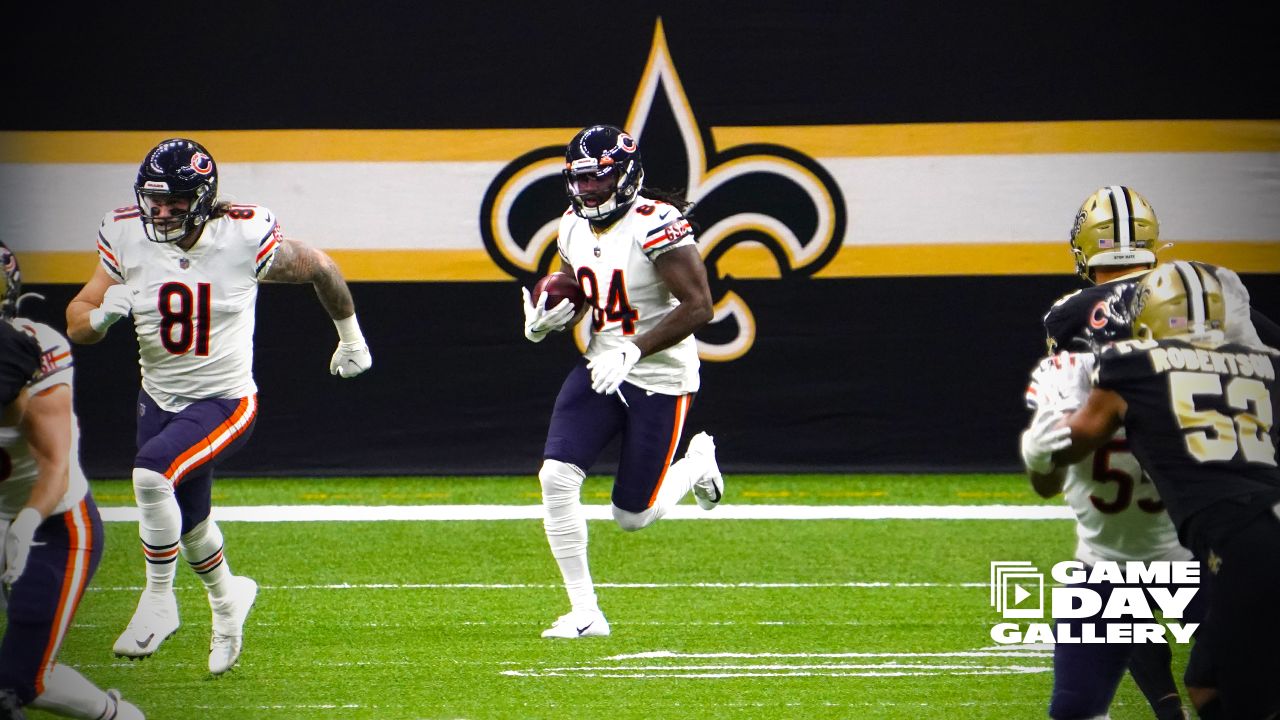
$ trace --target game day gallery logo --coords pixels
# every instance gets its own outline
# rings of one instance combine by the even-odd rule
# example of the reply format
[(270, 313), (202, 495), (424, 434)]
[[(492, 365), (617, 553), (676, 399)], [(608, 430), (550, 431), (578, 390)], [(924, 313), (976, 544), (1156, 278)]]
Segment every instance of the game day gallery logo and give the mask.
[(1045, 575), (1027, 561), (992, 561), (990, 568), (990, 604), (1007, 620), (1021, 620), (1030, 622), (1000, 622), (991, 627), (990, 637), (999, 644), (1038, 643), (1189, 643), (1200, 623), (1183, 623), (1186, 609), (1199, 591), (1200, 564), (1193, 561), (1115, 562), (1102, 560), (1091, 567), (1080, 561), (1056, 562), (1049, 575), (1056, 584), (1046, 590)]

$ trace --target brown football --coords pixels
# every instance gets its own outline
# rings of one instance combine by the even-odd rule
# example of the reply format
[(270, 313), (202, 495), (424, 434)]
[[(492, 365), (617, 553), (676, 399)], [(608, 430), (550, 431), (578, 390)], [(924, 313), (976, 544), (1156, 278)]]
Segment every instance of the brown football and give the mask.
[(535, 305), (544, 290), (548, 295), (545, 308), (549, 310), (555, 307), (564, 299), (568, 299), (574, 308), (573, 324), (580, 320), (586, 309), (587, 305), (585, 295), (581, 287), (574, 277), (564, 272), (554, 272), (539, 279), (530, 292), (532, 301)]

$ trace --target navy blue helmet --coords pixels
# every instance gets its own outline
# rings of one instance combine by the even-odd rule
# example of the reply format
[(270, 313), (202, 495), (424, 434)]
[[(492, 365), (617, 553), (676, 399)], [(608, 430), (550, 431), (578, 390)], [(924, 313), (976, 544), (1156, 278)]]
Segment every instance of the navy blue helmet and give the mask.
[[(624, 212), (634, 202), (643, 185), (643, 171), (638, 144), (635, 138), (617, 127), (609, 125), (594, 125), (581, 130), (567, 146), (565, 167), (563, 173), (568, 194), (575, 214), (591, 220), (610, 220)], [(588, 177), (608, 180), (608, 189), (592, 191), (580, 187), (580, 181)]]
[[(154, 242), (168, 243), (178, 241), (207, 222), (213, 211), (217, 196), (217, 166), (208, 151), (198, 143), (188, 139), (175, 138), (162, 141), (148, 153), (140, 166), (135, 185), (135, 193), (147, 237)], [(189, 199), (191, 204), (187, 212), (176, 216), (159, 228), (153, 217), (152, 203), (147, 201), (158, 196)]]

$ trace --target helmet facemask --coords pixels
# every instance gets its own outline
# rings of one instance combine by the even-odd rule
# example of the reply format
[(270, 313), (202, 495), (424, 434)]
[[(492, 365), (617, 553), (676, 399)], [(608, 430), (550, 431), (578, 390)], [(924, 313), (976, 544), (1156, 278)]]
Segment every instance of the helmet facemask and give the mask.
[[(610, 157), (599, 160), (592, 158), (583, 158), (570, 163), (564, 172), (567, 192), (570, 196), (576, 215), (592, 220), (609, 219), (618, 209), (627, 207), (633, 201), (638, 188), (637, 184), (623, 181), (622, 175)], [(629, 196), (620, 200), (619, 185), (632, 188)], [(591, 179), (604, 182), (592, 183)]]
[(568, 146), (563, 174), (566, 192), (570, 199), (573, 212), (579, 216), (594, 221), (609, 221), (623, 213), (636, 199), (643, 185), (643, 170), (636, 140), (616, 127), (597, 125), (582, 130)]
[[(153, 242), (162, 243), (171, 243), (178, 242), (205, 223), (212, 213), (212, 196), (207, 186), (203, 186), (194, 192), (178, 193), (167, 192), (167, 188), (145, 187), (136, 190), (135, 194), (147, 238)], [(158, 205), (171, 205), (173, 200), (184, 199), (190, 202), (186, 211), (171, 212), (163, 218), (157, 217)], [(147, 181), (146, 186), (159, 186), (165, 183), (157, 181)]]
[(0, 319), (8, 320), (18, 316), (21, 302), (28, 298), (45, 299), (43, 295), (36, 293), (23, 293), (23, 287), (20, 269), (16, 255), (2, 242), (0, 242)]

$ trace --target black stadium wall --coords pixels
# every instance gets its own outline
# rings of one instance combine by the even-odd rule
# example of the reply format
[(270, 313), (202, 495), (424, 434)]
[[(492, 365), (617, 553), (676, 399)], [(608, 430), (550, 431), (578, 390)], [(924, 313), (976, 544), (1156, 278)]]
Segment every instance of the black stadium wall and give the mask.
[[(1280, 228), (1265, 201), (1280, 205), (1280, 80), (1258, 56), (1274, 41), (1254, 11), (1135, 5), (894, 3), (853, 3), (647, 6), (623, 16), (575, 6), (389, 3), (325, 7), (277, 2), (200, 17), (80, 16), (72, 27), (29, 7), (17, 26), (38, 29), (5, 44), (6, 66), (19, 68), (2, 125), (5, 189), (32, 165), (76, 173), (77, 142), (93, 163), (135, 164), (148, 145), (174, 134), (228, 139), (226, 156), (208, 141), (226, 181), (237, 162), (276, 162), (271, 132), (325, 131), (314, 150), (326, 159), (343, 152), (322, 138), (368, 138), (381, 131), (466, 131), (462, 137), (503, 138), (521, 130), (567, 141), (574, 128), (596, 122), (625, 123), (644, 97), (652, 101), (642, 145), (650, 175), (677, 186), (697, 156), (678, 151), (700, 142), (707, 171), (760, 157), (783, 169), (772, 179), (748, 178), (702, 200), (692, 218), (707, 228), (739, 211), (771, 216), (802, 240), (796, 247), (744, 230), (727, 232), (707, 256), (718, 307), (749, 307), (750, 349), (703, 362), (703, 383), (686, 428), (713, 432), (726, 471), (1015, 471), (1026, 374), (1045, 350), (1039, 319), (1054, 299), (1079, 286), (1065, 238), (1078, 203), (1107, 178), (1043, 197), (1027, 182), (1011, 206), (1008, 192), (981, 193), (951, 210), (905, 200), (884, 225), (905, 235), (853, 243), (856, 232), (881, 223), (864, 189), (906, 167), (931, 189), (953, 158), (982, 154), (984, 174), (1024, 160), (1039, 178), (1107, 154), (1104, 161), (1123, 168), (1128, 152), (1148, 153), (1157, 164), (1178, 153), (1249, 154), (1263, 170), (1254, 193), (1224, 214), (1230, 233), (1188, 232), (1182, 245), (1240, 270), (1258, 311), (1280, 319)], [(509, 207), (512, 233), (539, 225), (547, 198), (506, 197), (499, 181), (554, 157), (550, 139), (519, 153), (462, 157), (495, 178), (465, 234), (476, 239), (433, 255), (375, 240), (352, 257), (352, 291), (376, 364), (368, 375), (348, 382), (326, 374), (336, 335), (309, 287), (263, 285), (258, 304), (255, 365), (262, 413), (249, 447), (224, 465), (224, 473), (243, 475), (535, 473), (554, 396), (578, 350), (567, 337), (532, 345), (522, 338), (518, 288), (546, 268), (547, 253), (522, 261), (488, 223), (494, 207)], [(100, 345), (75, 347), (83, 464), (93, 478), (129, 474), (138, 375), (135, 340), (126, 321)], [(91, 256), (47, 240), (23, 242), (24, 225), (5, 209), (0, 226), (28, 270), (29, 315), (62, 328), (64, 307), (93, 268)], [(682, 116), (671, 97), (637, 90), (660, 32), (693, 114)], [(896, 162), (895, 151), (854, 148), (849, 137), (911, 137), (914, 128), (938, 138), (940, 150), (907, 149), (920, 165), (854, 166), (857, 157)], [(368, 270), (379, 251), (415, 258), (481, 258), (483, 272)], [(906, 236), (952, 211), (971, 223), (956, 241), (937, 244)], [(435, 219), (399, 198), (386, 212), (404, 218), (371, 233), (385, 237)], [(418, 151), (392, 136), (359, 162), (392, 164)], [(1029, 237), (1009, 229), (1023, 212), (1048, 207), (1050, 231)], [(729, 348), (744, 316), (699, 335), (709, 346)], [(305, 166), (288, 180), (292, 193), (326, 196)], [(1151, 198), (1169, 233), (1180, 206), (1134, 184)], [(734, 128), (766, 138), (729, 147), (721, 133)], [(758, 253), (744, 267), (725, 258), (737, 242)], [(802, 242), (814, 228), (829, 228), (832, 243), (817, 249)], [(117, 153), (91, 145), (123, 138), (143, 149)], [(969, 153), (956, 135), (972, 128), (986, 145)], [(995, 139), (1008, 127), (1020, 138), (1015, 150)], [(130, 203), (129, 173), (112, 195)], [(90, 221), (79, 235), (90, 252), (96, 227)], [(791, 216), (815, 192), (828, 199)], [(58, 63), (41, 59), (56, 36)], [(529, 190), (553, 195), (550, 176)], [(1040, 130), (1059, 138), (1040, 150)], [(231, 142), (247, 136), (252, 153)]]

